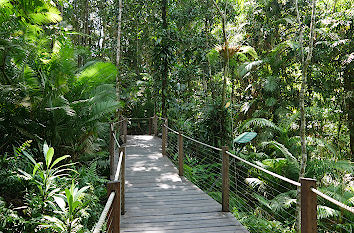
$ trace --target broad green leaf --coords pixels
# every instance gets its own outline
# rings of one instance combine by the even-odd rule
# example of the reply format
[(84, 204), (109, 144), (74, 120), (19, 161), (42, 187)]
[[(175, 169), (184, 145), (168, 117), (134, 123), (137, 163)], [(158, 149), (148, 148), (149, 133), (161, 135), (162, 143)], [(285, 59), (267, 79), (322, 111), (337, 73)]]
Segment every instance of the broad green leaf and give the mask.
[(52, 159), (54, 155), (54, 148), (52, 147), (51, 146), (47, 152), (46, 159), (46, 164), (48, 169), (49, 169)]
[(54, 161), (50, 167), (51, 170), (56, 164), (65, 159), (71, 156), (69, 155), (66, 155), (62, 156), (58, 158)]
[(43, 152), (45, 161), (46, 159), (46, 158), (49, 148), (48, 144), (45, 142), (44, 141), (43, 148)]
[(34, 166), (33, 170), (33, 174), (31, 175), (35, 176), (36, 173), (39, 168), (41, 167), (42, 163), (38, 163)]

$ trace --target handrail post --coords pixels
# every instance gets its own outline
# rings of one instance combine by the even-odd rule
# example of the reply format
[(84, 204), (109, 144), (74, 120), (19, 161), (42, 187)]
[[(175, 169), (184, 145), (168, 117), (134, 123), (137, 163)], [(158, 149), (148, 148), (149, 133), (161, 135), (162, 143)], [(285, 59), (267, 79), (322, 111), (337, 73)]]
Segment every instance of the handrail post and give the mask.
[(305, 178), (300, 178), (301, 188), (301, 232), (304, 233), (317, 233), (317, 195), (313, 192), (312, 192), (311, 188), (316, 188), (316, 181), (315, 179)]
[(154, 136), (158, 136), (157, 131), (157, 117), (155, 114), (153, 120), (154, 135)]
[(125, 213), (125, 168), (126, 150), (126, 146), (120, 148), (120, 149), (123, 153), (122, 157), (121, 172), (121, 214), (124, 215)]
[(229, 176), (229, 156), (226, 152), (228, 151), (228, 147), (227, 146), (223, 146), (222, 149), (222, 211), (225, 212), (229, 212), (229, 189), (230, 185)]
[(112, 221), (110, 229), (112, 230), (109, 232), (118, 233), (120, 232), (120, 227), (121, 207), (121, 182), (119, 181), (112, 181), (107, 184), (107, 191), (108, 197), (114, 190), (115, 194), (115, 197), (111, 207), (112, 208), (111, 217)]
[(124, 118), (123, 125), (123, 138), (125, 144), (127, 141), (127, 118)]
[(114, 134), (114, 128), (113, 123), (110, 123), (110, 137), (109, 146), (110, 162), (110, 175), (113, 176), (114, 176), (113, 172), (114, 166), (114, 162), (115, 146), (115, 142), (113, 134)]
[(165, 156), (166, 154), (167, 136), (168, 132), (167, 126), (168, 124), (168, 120), (166, 118), (162, 127), (162, 155)]
[(183, 137), (181, 133), (182, 132), (179, 132), (178, 137), (178, 155), (179, 171), (179, 176), (183, 176), (184, 170), (183, 165), (184, 167), (183, 157), (184, 159), (183, 146)]

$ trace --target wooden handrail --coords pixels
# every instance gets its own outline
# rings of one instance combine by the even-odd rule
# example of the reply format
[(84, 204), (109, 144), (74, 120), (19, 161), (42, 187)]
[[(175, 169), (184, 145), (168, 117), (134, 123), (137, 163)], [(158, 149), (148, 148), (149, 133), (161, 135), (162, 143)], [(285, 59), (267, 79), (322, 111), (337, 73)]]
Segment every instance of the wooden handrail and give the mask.
[[(336, 205), (354, 214), (354, 207), (350, 207), (332, 198), (316, 189), (316, 181), (311, 179), (303, 178), (301, 179), (301, 183), (275, 173), (242, 158), (228, 151), (227, 147), (219, 148), (206, 144), (174, 130), (167, 126), (167, 119), (155, 116), (151, 118), (125, 118), (119, 122), (125, 122), (129, 119), (140, 119), (144, 120), (151, 119), (154, 121), (149, 124), (153, 127), (154, 134), (157, 135), (157, 119), (164, 120), (162, 138), (162, 151), (166, 152), (167, 142), (167, 129), (178, 136), (179, 168), (179, 174), (183, 177), (183, 149), (183, 137), (201, 145), (205, 146), (218, 151), (222, 151), (223, 162), (222, 166), (223, 170), (223, 180), (222, 201), (223, 211), (229, 211), (228, 188), (229, 176), (228, 171), (229, 163), (228, 161), (230, 156), (250, 166), (288, 183), (301, 188), (302, 198), (306, 203), (312, 203), (311, 208), (308, 208), (309, 204), (301, 208), (302, 214), (302, 218), (305, 219), (301, 229), (310, 229), (309, 233), (317, 231), (317, 215), (316, 211), (317, 203), (317, 195)], [(119, 232), (120, 216), (122, 206), (122, 213), (124, 213), (124, 179), (125, 173), (124, 169), (125, 165), (125, 147), (121, 147), (115, 133), (113, 131), (113, 127), (114, 123), (111, 123), (111, 140), (110, 144), (114, 145), (113, 154), (116, 144), (118, 147), (118, 153), (119, 157), (116, 170), (114, 174), (113, 182), (110, 182), (109, 189), (109, 196), (104, 209), (101, 214), (100, 218), (92, 232), (96, 233), (100, 231), (109, 212), (110, 208), (119, 208), (119, 210), (115, 209), (112, 209), (111, 217), (113, 228), (115, 232)], [(117, 200), (119, 200), (119, 205), (117, 204), (118, 207), (114, 207)]]
[(294, 181), (290, 179), (275, 173), (261, 167), (250, 162), (235, 155), (229, 152), (225, 152), (229, 155), (249, 165), (266, 173), (270, 175), (280, 179), (296, 186), (300, 186), (302, 185), (298, 182)]
[(119, 149), (121, 147), (116, 137), (115, 133), (113, 133), (113, 137), (115, 141), (115, 142)]
[(312, 189), (310, 190), (319, 196), (336, 205), (354, 214), (354, 207), (350, 207), (342, 203), (327, 195), (314, 188), (310, 188)]
[[(290, 179), (275, 173), (261, 167), (239, 157), (227, 151), (226, 153), (231, 156), (253, 167), (263, 171), (271, 175), (296, 186), (301, 186), (299, 182), (294, 181)], [(220, 148), (215, 147), (199, 141), (183, 134), (182, 135), (182, 136), (188, 139), (197, 143), (205, 146), (218, 151), (222, 151), (222, 149)], [(173, 132), (174, 134), (179, 135), (179, 133), (165, 125), (164, 125), (167, 129)]]
[(108, 213), (111, 207), (116, 194), (114, 193), (116, 192), (111, 192), (111, 193), (105, 205), (104, 209), (101, 214), (99, 219), (92, 232), (94, 233), (98, 233), (100, 232), (102, 228)]
[[(109, 227), (109, 229), (113, 230), (113, 233), (118, 233), (120, 229), (120, 217), (121, 213), (124, 214), (125, 185), (125, 148), (120, 145), (118, 140), (114, 131), (114, 123), (110, 123), (110, 156), (111, 176), (114, 163), (115, 148), (118, 147), (118, 153), (119, 157), (113, 180), (109, 182), (107, 187), (107, 191), (109, 195), (108, 199), (98, 221), (92, 231), (93, 233), (97, 233), (101, 231), (104, 224), (107, 218), (111, 220), (111, 224)], [(126, 122), (126, 118), (116, 123)], [(123, 133), (126, 134), (126, 130), (123, 130)], [(111, 210), (110, 216), (107, 215)]]
[[(238, 160), (264, 172), (274, 177), (281, 179), (281, 180), (301, 188), (302, 197), (303, 201), (301, 211), (301, 218), (303, 219), (302, 223), (301, 228), (304, 232), (317, 232), (317, 197), (319, 196), (343, 209), (348, 211), (354, 214), (354, 207), (350, 207), (323, 193), (316, 189), (316, 180), (305, 178), (301, 178), (301, 183), (275, 173), (268, 170), (250, 162), (240, 157), (229, 152), (226, 147), (222, 149), (215, 147), (199, 141), (174, 130), (167, 126), (167, 123), (162, 126), (167, 129), (176, 135), (180, 137), (181, 136), (199, 144), (210, 148), (216, 150), (223, 152), (223, 162), (222, 166), (223, 170), (222, 173), (223, 177), (222, 194), (222, 211), (229, 211), (228, 208), (229, 203), (228, 196), (228, 181), (229, 177), (227, 168), (229, 165), (227, 156), (230, 156)], [(184, 149), (179, 146), (179, 151)], [(183, 164), (180, 160), (177, 164)]]
[(118, 160), (117, 168), (115, 174), (114, 181), (118, 181), (120, 177), (121, 170), (123, 159), (124, 153), (122, 149), (119, 154), (119, 162)]

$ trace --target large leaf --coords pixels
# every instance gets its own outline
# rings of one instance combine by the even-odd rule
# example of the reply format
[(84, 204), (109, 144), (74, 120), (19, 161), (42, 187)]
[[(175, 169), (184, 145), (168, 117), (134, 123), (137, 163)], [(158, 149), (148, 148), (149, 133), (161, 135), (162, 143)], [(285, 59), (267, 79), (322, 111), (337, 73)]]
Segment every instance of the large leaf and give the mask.
[(61, 197), (58, 196), (54, 196), (54, 199), (57, 204), (63, 212), (66, 212), (66, 204), (65, 200)]
[(46, 163), (48, 170), (50, 167), (50, 166), (52, 159), (54, 155), (54, 149), (55, 148), (51, 147), (48, 149), (45, 159), (46, 157)]
[(66, 155), (62, 156), (58, 158), (54, 161), (50, 167), (51, 170), (56, 164), (57, 164), (61, 161), (65, 159), (70, 157), (70, 155)]

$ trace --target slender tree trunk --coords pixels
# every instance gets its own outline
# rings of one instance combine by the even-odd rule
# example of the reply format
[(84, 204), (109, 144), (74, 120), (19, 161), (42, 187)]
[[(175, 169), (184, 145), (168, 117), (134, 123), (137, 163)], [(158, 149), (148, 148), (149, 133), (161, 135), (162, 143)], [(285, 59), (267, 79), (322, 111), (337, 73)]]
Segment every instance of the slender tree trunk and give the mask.
[[(210, 81), (211, 77), (211, 69), (209, 60), (207, 57), (206, 68), (207, 78), (203, 80), (204, 82), (204, 93), (205, 97), (207, 96), (208, 86), (209, 86), (208, 83)], [(208, 18), (208, 14), (206, 14), (204, 23), (205, 31), (205, 49), (208, 50), (209, 48), (209, 34), (210, 30), (208, 22), (209, 22)]]
[[(302, 71), (301, 82), (301, 87), (299, 95), (300, 109), (300, 129), (301, 151), (301, 163), (300, 167), (299, 178), (304, 177), (306, 169), (307, 161), (308, 157), (306, 147), (306, 118), (305, 113), (306, 115), (305, 104), (305, 99), (307, 80), (307, 70), (312, 58), (313, 44), (314, 38), (315, 16), (316, 4), (316, 0), (312, 0), (312, 11), (311, 16), (309, 50), (305, 61), (303, 38), (303, 30), (298, 5), (298, 0), (295, 1), (296, 6), (297, 16), (297, 20), (300, 28), (299, 33), (299, 42), (300, 46)], [(301, 190), (298, 186), (297, 193), (297, 204), (296, 208), (297, 214), (297, 229), (300, 233), (301, 223)]]
[[(119, 0), (118, 3), (118, 17), (117, 34), (117, 38), (116, 57), (116, 65), (118, 72), (117, 71), (116, 82), (116, 93), (117, 101), (120, 101), (120, 73), (119, 66), (121, 55), (121, 29), (122, 15), (122, 11), (123, 7), (122, 0)], [(117, 120), (121, 119), (120, 118), (120, 111), (121, 110), (117, 109), (116, 114)]]
[[(220, 16), (222, 21), (222, 25), (223, 37), (224, 45), (223, 49), (225, 53), (224, 56), (224, 73), (222, 89), (222, 98), (221, 105), (220, 107), (222, 111), (224, 111), (226, 99), (226, 89), (228, 73), (229, 61), (229, 50), (228, 41), (226, 33), (226, 14), (220, 9), (215, 0), (213, 0), (213, 3), (217, 10)], [(226, 145), (229, 136), (227, 130), (227, 124), (226, 119), (227, 118), (223, 117), (220, 120), (220, 128), (223, 133), (221, 137), (220, 142), (222, 145)]]
[(229, 60), (229, 51), (228, 40), (227, 38), (225, 25), (226, 21), (226, 16), (225, 14), (221, 12), (222, 23), (222, 27), (224, 44), (225, 53), (224, 66), (224, 76), (222, 90), (222, 105), (220, 106), (224, 107), (225, 106), (226, 96), (226, 87), (228, 74)]
[(225, 26), (226, 20), (226, 16), (224, 12), (220, 9), (215, 0), (212, 0), (214, 5), (216, 8), (221, 18), (222, 22), (222, 26), (224, 45), (225, 52), (224, 67), (224, 76), (222, 90), (222, 101), (221, 106), (223, 107), (225, 106), (226, 92), (226, 84), (228, 72), (229, 60), (229, 55), (228, 42), (226, 32), (226, 24)]
[(350, 150), (349, 152), (350, 156), (351, 157), (347, 158), (354, 162), (354, 156), (353, 158), (354, 150), (354, 101), (353, 94), (352, 94), (354, 90), (353, 85), (354, 69), (353, 65), (349, 64), (343, 69), (344, 89), (346, 94), (347, 92), (347, 97), (345, 101), (346, 103), (346, 109), (348, 120), (347, 118), (349, 133), (349, 141)]
[(162, 97), (162, 116), (165, 117), (167, 116), (166, 95), (167, 88), (168, 68), (168, 51), (167, 40), (168, 42), (167, 33), (168, 28), (167, 19), (167, 0), (162, 0), (161, 4), (162, 22), (162, 28), (164, 36), (163, 41), (163, 46), (162, 50), (165, 55), (163, 62), (163, 67), (161, 76), (162, 80), (161, 99)]
[[(215, 91), (213, 87), (212, 86), (212, 72), (209, 58), (207, 58), (207, 74), (208, 74), (206, 82), (206, 91), (211, 89), (212, 99), (215, 99)], [(210, 26), (209, 21), (210, 23), (208, 16), (206, 16), (205, 21), (205, 28), (206, 44), (206, 48), (208, 51), (209, 47), (209, 40), (210, 30)], [(207, 96), (207, 93), (204, 94)]]

